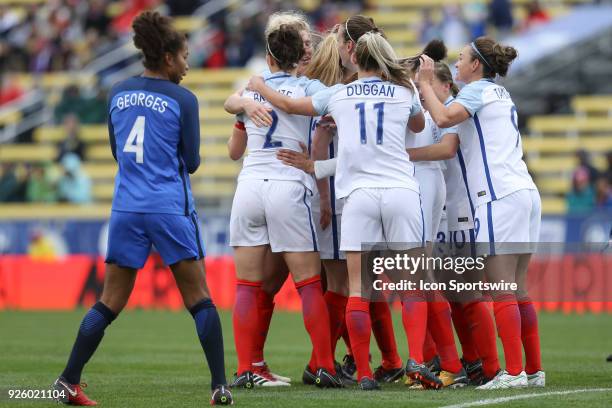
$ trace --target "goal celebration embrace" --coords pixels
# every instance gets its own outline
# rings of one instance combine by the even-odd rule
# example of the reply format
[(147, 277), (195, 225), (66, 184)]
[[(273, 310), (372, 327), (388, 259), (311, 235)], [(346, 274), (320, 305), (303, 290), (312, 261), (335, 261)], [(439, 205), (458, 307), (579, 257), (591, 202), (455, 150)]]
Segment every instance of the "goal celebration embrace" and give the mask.
[[(25, 95), (22, 110), (0, 110), (0, 194), (10, 202), (0, 206), (0, 286), (0, 345), (6, 352), (6, 371), (0, 374), (0, 391), (23, 407), (38, 398), (74, 406), (188, 406), (200, 404), (279, 407), (409, 406), (454, 408), (484, 405), (535, 406), (612, 405), (611, 327), (612, 292), (612, 99), (594, 107), (578, 99), (570, 104), (581, 113), (569, 122), (567, 95), (596, 82), (559, 61), (587, 54), (612, 28), (612, 9), (603, 4), (581, 6), (570, 0), (497, 3), (423, 6), (395, 0), (289, 2), (143, 1), (65, 1), (23, 9), (9, 0), (0, 13), (7, 35), (0, 38), (0, 54), (9, 49), (7, 67), (23, 57), (29, 70), (51, 73), (59, 67), (96, 76), (75, 92), (70, 78), (27, 80), (41, 89), (56, 81), (40, 103), (59, 103), (50, 110), (69, 136), (51, 149), (54, 163), (28, 164), (20, 171), (16, 159), (41, 143), (56, 137), (42, 125), (25, 133), (38, 90)], [(570, 46), (578, 54), (567, 56), (551, 38), (567, 35), (568, 22), (586, 25)], [(34, 19), (53, 32), (37, 52), (16, 45), (23, 36), (40, 36)], [(3, 147), (9, 131), (30, 140), (24, 147)], [(42, 197), (32, 208), (15, 198), (21, 176), (23, 197)], [(600, 48), (583, 60), (605, 67)], [(54, 215), (31, 224), (28, 217), (51, 208)], [(0, 93), (10, 103), (10, 75)], [(504, 25), (502, 11), (523, 22)], [(558, 208), (560, 189), (567, 189), (567, 203)], [(83, 63), (71, 47), (93, 55)], [(20, 116), (13, 129), (10, 115)], [(94, 97), (94, 87), (107, 87)]]

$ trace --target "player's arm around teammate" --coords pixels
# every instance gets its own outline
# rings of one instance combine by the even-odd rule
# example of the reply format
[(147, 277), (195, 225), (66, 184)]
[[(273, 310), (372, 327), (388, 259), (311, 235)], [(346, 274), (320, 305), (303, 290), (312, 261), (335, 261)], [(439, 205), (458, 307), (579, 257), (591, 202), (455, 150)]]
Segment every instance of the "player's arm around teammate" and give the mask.
[[(481, 389), (487, 389), (544, 385), (544, 374), (541, 367), (538, 330), (534, 306), (524, 291), (523, 283), (531, 255), (538, 240), (541, 218), (541, 204), (539, 194), (523, 160), (521, 138), (518, 129), (516, 108), (507, 90), (493, 81), (497, 75), (505, 76), (511, 63), (518, 55), (513, 47), (501, 45), (486, 37), (480, 37), (462, 49), (457, 64), (457, 79), (467, 84), (459, 93), (455, 101), (446, 107), (436, 99), (431, 84), (434, 63), (425, 57), (418, 76), (422, 94), (434, 120), (441, 126), (459, 125), (459, 136), (466, 163), (468, 185), (475, 208), (474, 220), (479, 254), (488, 255), (485, 265), (488, 282), (504, 282), (521, 284), (518, 292), (506, 287), (492, 293), (498, 333), (502, 340), (507, 367)], [(523, 371), (522, 346), (525, 350), (527, 365)]]

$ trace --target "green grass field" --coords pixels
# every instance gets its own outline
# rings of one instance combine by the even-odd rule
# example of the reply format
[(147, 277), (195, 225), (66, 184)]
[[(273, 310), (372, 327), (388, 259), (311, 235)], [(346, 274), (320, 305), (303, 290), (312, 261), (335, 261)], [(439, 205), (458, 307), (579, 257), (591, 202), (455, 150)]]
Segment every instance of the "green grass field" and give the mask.
[[(516, 395), (602, 388), (608, 390), (524, 398), (502, 403), (518, 407), (612, 407), (612, 364), (604, 360), (612, 352), (612, 316), (540, 314), (543, 361), (547, 376), (547, 388), (538, 390), (483, 392), (472, 389), (432, 391), (408, 391), (402, 384), (386, 385), (383, 391), (366, 393), (353, 388), (341, 390), (321, 390), (300, 384), (302, 370), (309, 357), (308, 339), (299, 314), (275, 313), (267, 346), (267, 360), (274, 371), (293, 377), (295, 386), (279, 389), (236, 390), (234, 394), (236, 405), (258, 407), (388, 407), (405, 406), (418, 407), (443, 406)], [(200, 407), (208, 404), (209, 392), (208, 370), (189, 314), (157, 311), (130, 311), (122, 314), (107, 331), (103, 343), (84, 372), (83, 380), (89, 383), (87, 393), (104, 407)], [(0, 404), (8, 407), (45, 406), (54, 403), (42, 401), (8, 401), (6, 389), (46, 389), (62, 370), (84, 310), (69, 313), (41, 312), (0, 312)], [(230, 314), (225, 311), (222, 315), (225, 337), (227, 373), (231, 375), (236, 363)], [(402, 356), (406, 356), (406, 345), (399, 314), (395, 312), (396, 333)], [(379, 354), (373, 349), (374, 366), (380, 359)], [(344, 351), (340, 345), (338, 354)]]

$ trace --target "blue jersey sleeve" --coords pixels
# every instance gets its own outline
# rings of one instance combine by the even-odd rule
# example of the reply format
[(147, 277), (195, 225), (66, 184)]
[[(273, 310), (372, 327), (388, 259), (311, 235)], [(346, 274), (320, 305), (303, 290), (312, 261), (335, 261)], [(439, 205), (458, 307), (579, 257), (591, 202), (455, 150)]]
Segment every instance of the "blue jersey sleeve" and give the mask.
[(187, 99), (181, 107), (181, 133), (180, 150), (187, 169), (189, 173), (194, 173), (200, 165), (200, 133), (199, 110), (197, 98), (191, 93), (191, 98)]
[(468, 112), (472, 116), (480, 110), (484, 104), (482, 96), (485, 87), (491, 84), (484, 81), (475, 81), (469, 84), (468, 84), (462, 88), (453, 102), (454, 103), (458, 103), (464, 107)]
[(320, 91), (312, 95), (312, 103), (315, 110), (320, 116), (324, 115), (328, 113), (328, 105), (331, 97), (341, 88), (345, 86), (341, 84), (338, 84)]

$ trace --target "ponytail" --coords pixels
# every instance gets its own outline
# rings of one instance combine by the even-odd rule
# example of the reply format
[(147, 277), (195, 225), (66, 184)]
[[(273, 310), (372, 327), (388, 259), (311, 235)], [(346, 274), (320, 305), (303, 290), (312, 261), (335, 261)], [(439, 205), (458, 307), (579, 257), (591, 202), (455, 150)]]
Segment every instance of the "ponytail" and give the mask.
[(405, 87), (414, 92), (411, 74), (407, 68), (399, 62), (394, 50), (380, 32), (369, 32), (362, 35), (357, 42), (355, 54), (357, 59), (357, 63), (360, 69), (368, 71), (380, 71), (383, 79)]

